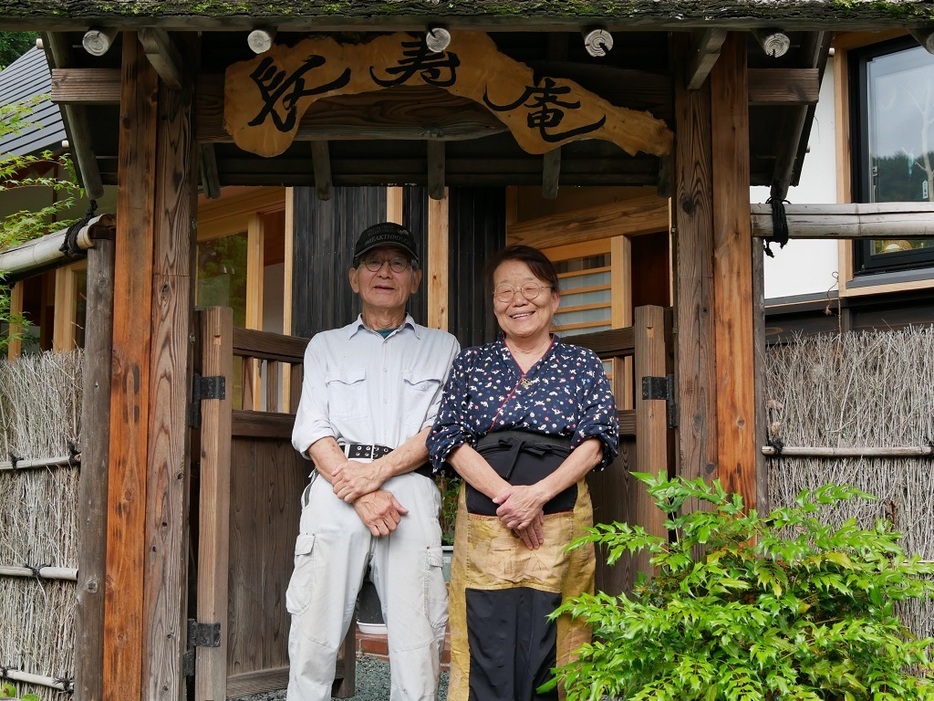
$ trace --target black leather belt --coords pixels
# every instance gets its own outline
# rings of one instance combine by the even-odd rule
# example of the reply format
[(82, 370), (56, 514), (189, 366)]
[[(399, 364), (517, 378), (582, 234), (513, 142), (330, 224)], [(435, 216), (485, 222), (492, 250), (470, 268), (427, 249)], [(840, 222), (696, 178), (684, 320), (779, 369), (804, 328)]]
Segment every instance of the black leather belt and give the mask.
[[(338, 445), (348, 459), (368, 459), (375, 460), (384, 456), (391, 452), (393, 449), (385, 446), (352, 443)], [(414, 470), (415, 473), (432, 479), (432, 469), (429, 463), (425, 463)]]
[(349, 443), (351, 444), (338, 444), (342, 451), (348, 459), (370, 459), (375, 460), (388, 454), (392, 449), (386, 446)]

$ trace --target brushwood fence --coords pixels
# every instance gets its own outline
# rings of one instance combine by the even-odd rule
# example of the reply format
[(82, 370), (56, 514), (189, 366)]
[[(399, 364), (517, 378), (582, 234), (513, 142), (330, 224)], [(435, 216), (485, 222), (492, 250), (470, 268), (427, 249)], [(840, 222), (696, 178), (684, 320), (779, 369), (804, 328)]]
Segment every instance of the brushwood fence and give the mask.
[[(862, 525), (870, 525), (880, 518), (889, 520), (902, 534), (901, 544), (907, 553), (919, 555), (923, 560), (934, 560), (934, 458), (930, 456), (934, 431), (934, 327), (908, 328), (891, 331), (853, 332), (805, 337), (767, 350), (764, 379), (769, 438), (777, 454), (767, 460), (769, 500), (772, 507), (790, 504), (798, 492), (828, 483), (849, 484), (876, 496), (876, 501), (852, 501), (840, 505), (827, 517), (836, 523), (852, 516)], [(915, 602), (902, 611), (903, 620), (917, 635), (934, 636), (934, 606)], [(815, 453), (837, 453), (819, 457)]]
[(77, 500), (83, 352), (44, 354), (0, 363), (0, 677), (16, 684), (19, 693), (34, 693), (44, 701), (57, 701), (68, 697), (74, 675), (75, 576), (78, 556)]

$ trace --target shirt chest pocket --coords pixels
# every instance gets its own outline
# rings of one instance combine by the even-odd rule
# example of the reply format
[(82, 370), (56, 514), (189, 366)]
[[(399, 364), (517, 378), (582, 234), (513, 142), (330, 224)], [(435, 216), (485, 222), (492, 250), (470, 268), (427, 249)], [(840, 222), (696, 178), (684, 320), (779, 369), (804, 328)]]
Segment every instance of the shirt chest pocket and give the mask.
[(433, 419), (436, 404), (440, 398), (442, 384), (442, 377), (436, 373), (427, 372), (423, 369), (407, 369), (402, 372), (405, 412), (413, 417), (418, 417), (419, 425), (415, 432), (421, 428), (421, 424), (426, 418)]
[(433, 395), (441, 386), (442, 382), (442, 378), (434, 373), (426, 373), (424, 370), (420, 371), (416, 369), (410, 369), (402, 371), (405, 392)]
[(370, 409), (367, 393), (366, 372), (364, 368), (342, 368), (326, 379), (329, 412), (334, 419), (360, 418), (366, 416)]

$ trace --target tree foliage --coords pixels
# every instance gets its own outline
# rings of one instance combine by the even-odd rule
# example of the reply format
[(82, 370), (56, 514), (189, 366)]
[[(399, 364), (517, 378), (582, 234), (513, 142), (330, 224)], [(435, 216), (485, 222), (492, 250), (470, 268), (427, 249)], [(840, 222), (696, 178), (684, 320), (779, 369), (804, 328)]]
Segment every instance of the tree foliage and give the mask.
[(0, 32), (0, 71), (19, 57), (35, 44), (37, 36), (36, 32)]
[[(71, 222), (60, 218), (75, 205), (82, 193), (68, 154), (54, 154), (50, 150), (38, 154), (16, 155), (9, 153), (0, 153), (0, 193), (4, 202), (14, 200), (8, 194), (12, 191), (39, 188), (48, 191), (47, 204), (32, 210), (22, 209), (7, 214), (0, 219), (0, 250), (4, 250), (69, 226)], [(34, 107), (45, 96), (37, 96), (27, 101), (0, 105), (0, 138), (37, 126), (33, 116)], [(0, 351), (4, 350), (11, 339), (20, 333), (28, 322), (21, 315), (10, 313), (10, 288), (2, 282), (3, 271), (0, 271), (0, 323), (5, 331), (0, 336)]]
[[(899, 602), (934, 596), (934, 566), (905, 555), (889, 522), (881, 520), (867, 530), (848, 520), (833, 528), (818, 518), (822, 509), (840, 500), (872, 497), (851, 488), (832, 485), (801, 493), (793, 506), (774, 510), (767, 517), (744, 509), (740, 495), (726, 493), (719, 482), (710, 487), (701, 479), (690, 481), (636, 473), (667, 518), (665, 525), (675, 537), (670, 542), (629, 524), (599, 525), (572, 547), (599, 543), (606, 547), (610, 564), (628, 552), (649, 551), (656, 575), (640, 581), (631, 593), (616, 597), (603, 593), (580, 596), (563, 604), (556, 612), (583, 618), (593, 626), (594, 641), (579, 649), (579, 660), (556, 670), (571, 699), (646, 701), (772, 701), (787, 699), (815, 701), (906, 701), (934, 699), (934, 667), (930, 657), (934, 639), (916, 639), (895, 615)], [(681, 511), (688, 500), (706, 502), (713, 510)]]

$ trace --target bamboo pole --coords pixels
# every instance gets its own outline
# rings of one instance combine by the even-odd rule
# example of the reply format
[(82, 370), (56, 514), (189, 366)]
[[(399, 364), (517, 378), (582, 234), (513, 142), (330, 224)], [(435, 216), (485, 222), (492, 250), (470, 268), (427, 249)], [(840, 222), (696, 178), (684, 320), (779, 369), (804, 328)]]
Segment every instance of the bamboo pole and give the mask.
[(56, 689), (63, 691), (69, 691), (73, 688), (71, 680), (51, 677), (42, 675), (38, 675), (14, 669), (0, 669), (0, 678), (5, 678), (14, 681), (26, 683)]
[(77, 581), (77, 569), (73, 568), (46, 566), (42, 566), (34, 568), (24, 566), (0, 565), (0, 576), (20, 577), (29, 578), (35, 577), (46, 580)]
[[(924, 239), (934, 237), (934, 203), (922, 202), (901, 203), (884, 202), (876, 203), (785, 205), (785, 213), (790, 239)], [(752, 204), (750, 208), (752, 237), (767, 238), (773, 235), (773, 225), (770, 204)]]
[(58, 456), (40, 459), (18, 459), (15, 463), (12, 461), (0, 461), (0, 471), (15, 471), (33, 468), (61, 466), (78, 466), (81, 460), (81, 454), (66, 456)]
[(761, 450), (762, 454), (769, 457), (804, 457), (827, 458), (892, 457), (928, 457), (934, 454), (934, 447), (930, 446), (916, 447), (854, 447), (844, 448), (822, 447), (785, 447), (763, 446)]

